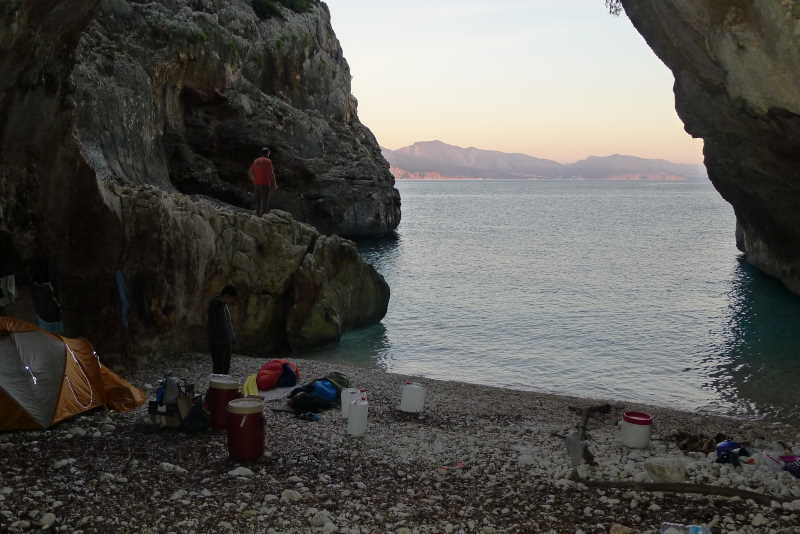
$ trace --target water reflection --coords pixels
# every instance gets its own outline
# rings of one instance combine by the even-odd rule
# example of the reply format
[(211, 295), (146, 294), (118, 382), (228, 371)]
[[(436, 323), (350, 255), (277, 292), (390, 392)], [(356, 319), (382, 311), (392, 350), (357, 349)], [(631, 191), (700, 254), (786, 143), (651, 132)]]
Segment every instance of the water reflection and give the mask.
[(705, 362), (708, 371), (709, 383), (705, 385), (716, 390), (725, 404), (733, 407), (733, 412), (740, 415), (761, 416), (769, 415), (787, 419), (800, 420), (800, 396), (796, 390), (800, 380), (800, 360), (797, 331), (800, 321), (800, 298), (789, 293), (777, 280), (767, 277), (741, 259), (736, 268), (729, 297), (729, 315), (727, 324), (718, 346), (710, 348)]
[(303, 359), (317, 359), (329, 361), (343, 362), (349, 365), (386, 369), (388, 362), (391, 344), (385, 326), (380, 323), (368, 327), (348, 332), (342, 338), (338, 344), (302, 354)]
[(394, 272), (396, 265), (401, 254), (402, 246), (402, 237), (397, 233), (378, 239), (369, 239), (358, 242), (358, 249), (362, 258), (368, 263), (374, 266), (376, 270), (386, 277)]

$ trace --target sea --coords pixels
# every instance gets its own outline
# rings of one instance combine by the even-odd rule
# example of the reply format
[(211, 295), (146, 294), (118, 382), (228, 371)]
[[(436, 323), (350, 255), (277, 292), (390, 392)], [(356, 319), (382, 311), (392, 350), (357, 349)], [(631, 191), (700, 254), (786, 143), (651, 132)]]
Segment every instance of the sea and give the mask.
[(646, 403), (708, 413), (800, 421), (800, 298), (746, 263), (735, 245), (733, 208), (707, 183), (665, 182), (460, 180), (456, 181), (397, 181), (402, 200), (402, 221), (392, 238), (360, 243), (361, 253), (386, 279), (392, 290), (388, 312), (382, 323), (346, 334), (339, 344), (303, 355), (423, 377), (634, 403)]

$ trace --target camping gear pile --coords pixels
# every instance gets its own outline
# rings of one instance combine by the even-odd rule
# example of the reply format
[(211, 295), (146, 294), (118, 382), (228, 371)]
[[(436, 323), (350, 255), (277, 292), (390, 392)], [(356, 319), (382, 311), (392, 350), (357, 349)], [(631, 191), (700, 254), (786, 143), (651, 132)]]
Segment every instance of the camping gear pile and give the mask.
[(86, 339), (72, 339), (53, 334), (26, 322), (9, 317), (0, 317), (0, 416), (0, 431), (39, 429), (45, 429), (61, 421), (90, 410), (103, 406), (118, 411), (130, 411), (146, 401), (144, 393), (101, 364), (91, 344)]
[(148, 413), (150, 417), (150, 422), (157, 427), (179, 429), (191, 432), (199, 432), (207, 429), (209, 424), (208, 416), (202, 407), (202, 396), (195, 394), (194, 383), (190, 383), (185, 379), (176, 378), (169, 372), (160, 382), (155, 391), (155, 398), (148, 403)]

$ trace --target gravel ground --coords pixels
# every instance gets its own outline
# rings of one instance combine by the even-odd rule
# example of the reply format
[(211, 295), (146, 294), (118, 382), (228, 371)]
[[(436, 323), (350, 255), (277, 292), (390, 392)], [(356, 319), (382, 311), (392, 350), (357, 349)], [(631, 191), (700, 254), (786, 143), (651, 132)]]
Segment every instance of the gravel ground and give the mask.
[[(349, 376), (355, 385), (369, 389), (369, 425), (367, 436), (348, 437), (339, 410), (324, 412), (319, 422), (307, 422), (267, 408), (281, 406), (282, 400), (266, 403), (267, 454), (255, 463), (241, 465), (228, 459), (225, 433), (183, 434), (171, 431), (152, 432), (140, 423), (147, 408), (124, 414), (102, 411), (86, 414), (45, 431), (0, 433), (0, 531), (17, 532), (42, 529), (74, 533), (176, 532), (289, 533), (609, 533), (615, 523), (633, 528), (630, 532), (657, 532), (661, 522), (703, 523), (720, 533), (800, 533), (800, 480), (785, 472), (771, 472), (761, 463), (738, 468), (713, 463), (713, 454), (682, 454), (671, 436), (677, 431), (713, 435), (719, 432), (750, 443), (752, 449), (776, 449), (778, 440), (800, 449), (800, 425), (765, 421), (747, 421), (697, 415), (658, 407), (612, 404), (610, 413), (589, 420), (590, 449), (599, 465), (579, 467), (580, 476), (592, 480), (649, 481), (645, 465), (657, 458), (680, 458), (688, 482), (743, 488), (771, 497), (766, 505), (737, 497), (595, 488), (574, 480), (563, 437), (574, 430), (582, 418), (569, 407), (585, 408), (599, 401), (417, 378), (426, 387), (426, 410), (419, 416), (397, 411), (404, 376), (317, 361), (297, 360), (305, 381), (337, 369)], [(616, 442), (622, 409), (642, 409), (656, 416), (650, 449), (630, 451)], [(185, 354), (169, 361), (176, 375), (192, 379), (201, 391), (207, 387), (210, 358), (203, 354)], [(152, 390), (165, 367), (150, 364), (156, 370), (124, 373), (135, 385)], [(242, 377), (257, 370), (261, 360), (235, 356), (231, 374)]]

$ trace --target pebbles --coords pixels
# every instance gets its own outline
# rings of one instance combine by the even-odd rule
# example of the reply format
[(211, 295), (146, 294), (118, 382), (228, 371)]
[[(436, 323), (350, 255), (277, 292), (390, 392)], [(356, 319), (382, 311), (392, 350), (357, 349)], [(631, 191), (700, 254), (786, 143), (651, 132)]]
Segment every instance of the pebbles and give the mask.
[(251, 477), (256, 474), (250, 469), (245, 467), (238, 467), (226, 473), (228, 476), (235, 477)]
[[(358, 440), (348, 436), (338, 410), (326, 411), (318, 422), (299, 421), (287, 413), (265, 410), (267, 450), (262, 460), (243, 466), (228, 459), (225, 433), (183, 434), (168, 432), (146, 433), (135, 424), (146, 408), (127, 414), (87, 414), (50, 431), (0, 435), (9, 447), (0, 458), (0, 529), (22, 521), (37, 529), (47, 515), (58, 513), (49, 530), (127, 532), (155, 531), (313, 533), (409, 532), (413, 534), (517, 532), (607, 533), (618, 519), (638, 532), (654, 532), (666, 516), (715, 525), (722, 531), (791, 533), (800, 530), (800, 483), (789, 474), (746, 466), (739, 469), (717, 464), (704, 455), (683, 456), (667, 438), (674, 429), (720, 431), (745, 439), (764, 436), (764, 445), (799, 434), (796, 426), (703, 417), (653, 407), (635, 407), (658, 415), (651, 449), (632, 452), (617, 443), (618, 410), (590, 421), (588, 443), (598, 465), (577, 467), (583, 478), (607, 480), (650, 481), (650, 471), (664, 459), (679, 458), (684, 467), (675, 469), (689, 482), (747, 487), (774, 497), (775, 505), (763, 507), (741, 500), (704, 496), (589, 488), (570, 479), (573, 471), (561, 437), (573, 431), (579, 419), (567, 406), (586, 407), (592, 401), (421, 379), (427, 393), (425, 411), (414, 416), (397, 411), (404, 377), (366, 369), (338, 366), (316, 361), (298, 361), (304, 377), (316, 377), (338, 369), (350, 377), (354, 386), (367, 387), (370, 404), (368, 432)], [(185, 355), (169, 363), (186, 367), (180, 374), (194, 380), (199, 392), (207, 387), (208, 355)], [(262, 360), (234, 358), (232, 371), (240, 377), (255, 370)], [(155, 382), (158, 373), (128, 376), (134, 383)], [(102, 432), (87, 454), (86, 438)], [(67, 439), (64, 434), (76, 436), (78, 427), (86, 432), (82, 439)]]
[(170, 472), (179, 473), (183, 474), (188, 472), (187, 470), (179, 466), (167, 462), (163, 462), (159, 464), (160, 469), (165, 472)]

